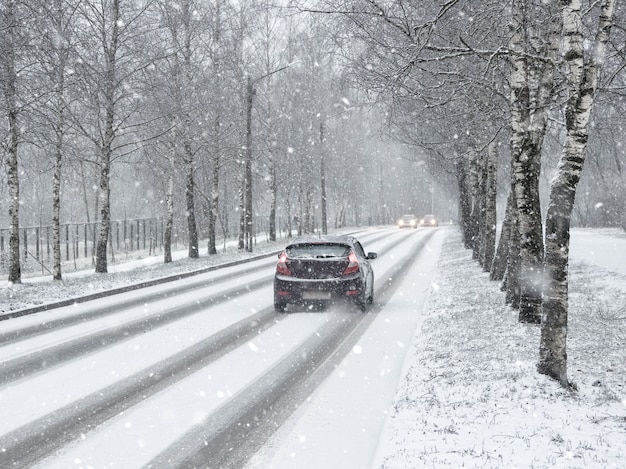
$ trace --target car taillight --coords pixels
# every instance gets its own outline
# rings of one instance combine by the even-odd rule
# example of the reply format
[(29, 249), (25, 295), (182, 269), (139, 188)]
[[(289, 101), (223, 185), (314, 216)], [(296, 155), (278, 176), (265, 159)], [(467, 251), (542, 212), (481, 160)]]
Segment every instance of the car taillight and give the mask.
[(285, 275), (291, 275), (291, 273), (287, 266), (286, 262), (287, 258), (287, 254), (283, 252), (280, 256), (277, 264), (276, 271), (278, 274)]
[(360, 267), (356, 256), (352, 250), (348, 255), (348, 259), (349, 263), (345, 270), (344, 269), (343, 275), (347, 275), (352, 274), (358, 272)]

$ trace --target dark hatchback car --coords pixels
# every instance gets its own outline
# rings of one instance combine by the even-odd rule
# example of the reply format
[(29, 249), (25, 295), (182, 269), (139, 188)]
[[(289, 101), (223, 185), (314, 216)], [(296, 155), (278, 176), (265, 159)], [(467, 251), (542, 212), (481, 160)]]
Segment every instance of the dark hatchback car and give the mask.
[(374, 300), (374, 275), (372, 267), (368, 261), (376, 258), (378, 254), (370, 252), (366, 254), (358, 240), (351, 236), (329, 236), (327, 237), (308, 237), (298, 238), (289, 243), (279, 255), (274, 282), (274, 304), (276, 312), (284, 312), (288, 304), (306, 305), (311, 304), (327, 304), (337, 300), (346, 300), (357, 305), (363, 312)]

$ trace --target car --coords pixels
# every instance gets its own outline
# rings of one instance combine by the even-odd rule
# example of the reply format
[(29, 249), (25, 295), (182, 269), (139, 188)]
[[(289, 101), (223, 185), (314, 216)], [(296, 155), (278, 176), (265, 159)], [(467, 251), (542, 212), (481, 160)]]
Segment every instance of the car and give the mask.
[(406, 214), (408, 215), (404, 215), (399, 219), (398, 223), (398, 227), (401, 228), (417, 228), (418, 224), (418, 220), (416, 216), (414, 215)]
[(424, 215), (424, 217), (420, 219), (419, 225), (422, 227), (437, 227), (438, 225), (438, 221), (434, 215), (432, 214), (426, 214), (428, 215)]
[(377, 258), (377, 253), (372, 252), (366, 253), (358, 240), (349, 234), (340, 236), (300, 237), (291, 241), (278, 256), (274, 281), (274, 307), (276, 312), (283, 313), (289, 304), (302, 305), (327, 305), (339, 300), (355, 305), (364, 312), (374, 300), (374, 273), (369, 261)]

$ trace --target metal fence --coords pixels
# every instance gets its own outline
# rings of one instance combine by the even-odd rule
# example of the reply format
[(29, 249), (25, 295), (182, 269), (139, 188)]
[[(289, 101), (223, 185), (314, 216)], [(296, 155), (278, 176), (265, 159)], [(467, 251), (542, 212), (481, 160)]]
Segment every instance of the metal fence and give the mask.
[[(116, 254), (142, 250), (149, 255), (155, 254), (163, 249), (164, 239), (164, 220), (159, 218), (144, 218), (142, 219), (120, 220), (111, 221), (111, 229), (109, 239), (110, 254), (113, 258)], [(62, 262), (75, 261), (79, 259), (93, 259), (99, 237), (100, 223), (69, 223), (60, 225), (61, 249)], [(50, 268), (52, 264), (52, 244), (53, 232), (51, 224), (46, 226), (24, 227), (19, 228), (20, 239), (21, 263), (27, 269), (40, 267), (45, 270)], [(9, 229), (0, 229), (0, 271), (5, 272), (8, 268), (8, 253)], [(178, 243), (179, 236), (173, 235), (173, 243)]]
[[(108, 255), (113, 260), (122, 256), (128, 257), (133, 256), (163, 254), (164, 241), (165, 219), (160, 217), (134, 219), (111, 220)], [(60, 225), (61, 249), (61, 261), (66, 267), (85, 268), (93, 265), (97, 243), (99, 239), (100, 222), (93, 223), (66, 223)], [(51, 224), (31, 227), (20, 227), (21, 268), (24, 273), (39, 271), (50, 274), (53, 266), (53, 232)], [(8, 273), (9, 228), (0, 228), (0, 274)], [(255, 245), (259, 237), (265, 240), (269, 239), (269, 219), (263, 216), (255, 216), (253, 225), (254, 229), (253, 237)], [(188, 245), (188, 233), (186, 225), (175, 224), (172, 233), (172, 250)], [(279, 216), (276, 221), (277, 239), (282, 240), (288, 238), (287, 220)], [(238, 220), (232, 220), (227, 235), (231, 239), (236, 239), (239, 229)], [(292, 222), (292, 236), (298, 233), (297, 221)], [(224, 243), (224, 249), (227, 240), (218, 235), (219, 244)]]

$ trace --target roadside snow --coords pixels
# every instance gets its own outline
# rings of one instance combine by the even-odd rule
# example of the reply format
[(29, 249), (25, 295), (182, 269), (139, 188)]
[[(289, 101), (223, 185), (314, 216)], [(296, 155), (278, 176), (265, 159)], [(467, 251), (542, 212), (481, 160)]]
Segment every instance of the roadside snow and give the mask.
[(535, 370), (539, 340), (539, 326), (518, 324), (516, 312), (503, 304), (503, 293), (471, 259), (471, 254), (462, 248), (459, 235), (454, 234), (444, 244), (434, 284), (425, 308), (426, 317), (421, 330), (416, 333), (408, 358), (409, 366), (399, 385), (393, 411), (388, 420), (373, 468), (437, 467), (498, 468), (508, 467), (625, 468), (626, 464), (626, 327), (624, 311), (626, 292), (626, 275), (599, 266), (625, 266), (626, 238), (608, 237), (613, 248), (605, 252), (622, 261), (605, 263), (599, 249), (607, 242), (606, 237), (587, 234), (573, 246), (584, 246), (587, 252), (576, 251), (572, 258), (585, 258), (587, 265), (574, 260), (570, 267), (569, 376), (580, 388), (576, 393), (567, 391)]

